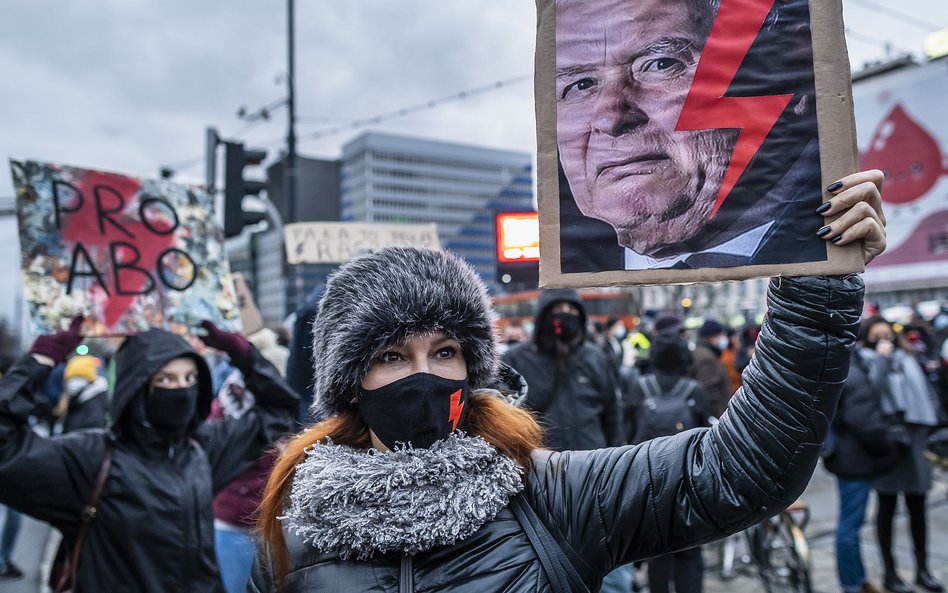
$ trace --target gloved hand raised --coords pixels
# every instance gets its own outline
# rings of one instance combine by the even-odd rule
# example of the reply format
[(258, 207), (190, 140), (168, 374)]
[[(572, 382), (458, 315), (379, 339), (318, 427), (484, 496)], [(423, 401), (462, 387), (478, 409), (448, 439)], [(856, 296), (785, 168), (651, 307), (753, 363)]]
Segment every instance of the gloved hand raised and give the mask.
[(222, 331), (211, 322), (205, 319), (200, 325), (207, 331), (207, 336), (201, 336), (201, 340), (209, 347), (225, 352), (234, 360), (244, 359), (250, 351), (251, 347), (250, 342), (243, 336), (239, 333)]
[(29, 352), (33, 354), (47, 357), (57, 364), (65, 362), (69, 355), (83, 341), (80, 331), (84, 316), (78, 314), (72, 321), (68, 329), (48, 336), (40, 336), (36, 338)]

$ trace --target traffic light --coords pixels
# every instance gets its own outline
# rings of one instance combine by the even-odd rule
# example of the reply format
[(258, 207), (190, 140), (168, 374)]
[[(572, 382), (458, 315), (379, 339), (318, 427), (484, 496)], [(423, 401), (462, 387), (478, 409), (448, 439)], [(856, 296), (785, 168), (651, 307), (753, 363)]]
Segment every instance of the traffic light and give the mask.
[(266, 188), (266, 183), (260, 180), (244, 179), (244, 167), (260, 164), (266, 157), (266, 150), (246, 149), (242, 143), (234, 142), (224, 142), (225, 148), (224, 232), (226, 238), (237, 235), (245, 225), (256, 223), (266, 219), (266, 212), (244, 211), (242, 206), (243, 198), (248, 195), (257, 195), (262, 190)]

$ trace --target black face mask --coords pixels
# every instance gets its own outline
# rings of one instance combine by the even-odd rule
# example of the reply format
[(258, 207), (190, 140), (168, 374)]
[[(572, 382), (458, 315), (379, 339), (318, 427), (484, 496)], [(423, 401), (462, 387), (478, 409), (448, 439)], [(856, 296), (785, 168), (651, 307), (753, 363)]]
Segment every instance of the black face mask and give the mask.
[(579, 316), (569, 313), (555, 313), (550, 318), (549, 325), (550, 333), (560, 341), (566, 343), (572, 342), (580, 333), (581, 329)]
[(171, 432), (179, 431), (187, 427), (195, 414), (198, 396), (198, 384), (185, 387), (171, 389), (155, 387), (145, 398), (145, 410), (148, 421), (156, 427)]
[(460, 425), (467, 411), (467, 403), (470, 396), (470, 388), (466, 380), (452, 380), (428, 373), (416, 373), (374, 390), (361, 389), (358, 406), (359, 414), (383, 444), (392, 449), (399, 443), (410, 443), (415, 448), (429, 448), (433, 443), (446, 438)]

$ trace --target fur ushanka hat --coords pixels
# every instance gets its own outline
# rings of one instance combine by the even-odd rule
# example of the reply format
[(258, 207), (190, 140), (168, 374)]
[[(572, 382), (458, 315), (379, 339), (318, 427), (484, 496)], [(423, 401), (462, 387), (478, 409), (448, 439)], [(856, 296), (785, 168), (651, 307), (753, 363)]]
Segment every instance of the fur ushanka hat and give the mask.
[(494, 330), (495, 314), (484, 285), (471, 266), (452, 254), (436, 250), (393, 246), (353, 260), (343, 265), (330, 277), (313, 326), (313, 356), (315, 372), (313, 413), (319, 418), (335, 415), (349, 408), (374, 357), (381, 350), (404, 342), (412, 336), (441, 331), (459, 341), (467, 365), (469, 382), (473, 390), (493, 385), (499, 365)]

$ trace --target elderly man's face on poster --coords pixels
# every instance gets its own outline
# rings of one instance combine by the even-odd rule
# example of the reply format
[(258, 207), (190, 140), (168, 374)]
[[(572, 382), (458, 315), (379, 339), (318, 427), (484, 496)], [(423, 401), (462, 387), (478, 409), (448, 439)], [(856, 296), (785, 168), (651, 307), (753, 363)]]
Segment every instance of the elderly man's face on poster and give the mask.
[(562, 270), (569, 273), (643, 269), (727, 267), (826, 260), (825, 245), (801, 224), (803, 213), (820, 205), (822, 191), (810, 18), (810, 0), (555, 0), (555, 137), (559, 163), (560, 229)]
[(561, 0), (557, 4), (556, 66), (557, 138), (561, 162), (577, 205), (584, 215), (607, 222), (616, 229), (619, 243), (643, 254), (658, 255), (667, 244), (688, 241), (707, 224), (736, 139), (737, 131), (726, 129), (675, 131), (676, 125), (714, 16), (707, 0), (672, 1), (664, 0), (605, 0), (599, 1)]

